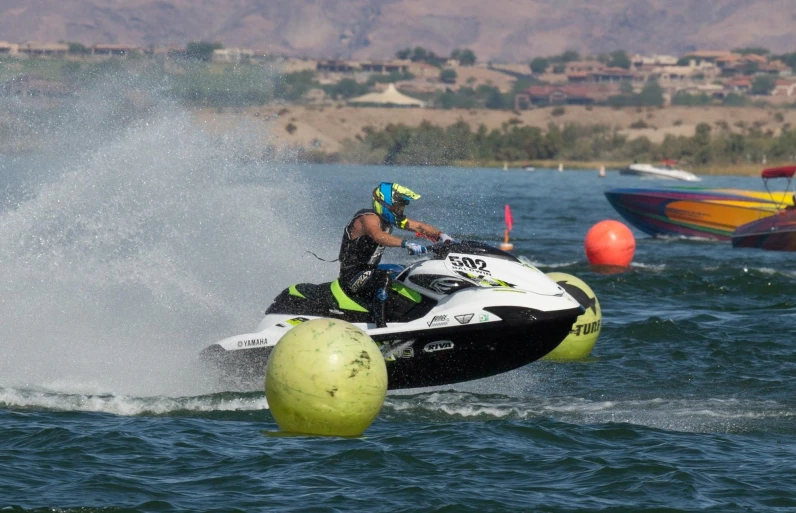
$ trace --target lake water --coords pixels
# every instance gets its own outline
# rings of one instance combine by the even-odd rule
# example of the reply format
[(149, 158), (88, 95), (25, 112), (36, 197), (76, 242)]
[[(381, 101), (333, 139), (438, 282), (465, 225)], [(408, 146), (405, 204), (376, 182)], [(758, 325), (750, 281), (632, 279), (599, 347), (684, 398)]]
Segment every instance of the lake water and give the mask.
[[(206, 135), (177, 110), (97, 138), (102, 144), (62, 144), (57, 150), (24, 157), (0, 157), (0, 508), (12, 511), (608, 511), (783, 511), (796, 509), (796, 340), (796, 268), (793, 254), (734, 249), (727, 243), (692, 240), (656, 240), (636, 231), (637, 248), (632, 269), (624, 274), (598, 275), (588, 267), (583, 248), (585, 233), (598, 220), (619, 218), (601, 192), (609, 186), (664, 185), (610, 172), (602, 179), (593, 171), (307, 166), (250, 159), (248, 142)], [(378, 418), (359, 439), (271, 436), (277, 429), (262, 391), (218, 390), (197, 365), (196, 354), (214, 340), (253, 329), (273, 296), (292, 282), (332, 280), (338, 268), (306, 254), (335, 259), (343, 226), (357, 209), (369, 206), (370, 191), (381, 181), (397, 181), (424, 195), (409, 207), (408, 215), (435, 224), (457, 238), (501, 242), (504, 204), (513, 208), (515, 250), (544, 270), (575, 274), (593, 288), (603, 308), (603, 331), (589, 360), (569, 363), (538, 362), (490, 379), (434, 389), (390, 392)], [(755, 178), (705, 177), (704, 185), (761, 189)], [(391, 248), (383, 261), (408, 262), (406, 253)]]

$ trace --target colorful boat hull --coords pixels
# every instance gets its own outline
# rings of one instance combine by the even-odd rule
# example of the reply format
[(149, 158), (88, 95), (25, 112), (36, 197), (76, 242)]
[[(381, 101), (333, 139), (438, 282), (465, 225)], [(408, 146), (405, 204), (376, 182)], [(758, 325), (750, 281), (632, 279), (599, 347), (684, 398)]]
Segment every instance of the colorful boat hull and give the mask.
[(757, 248), (776, 251), (796, 251), (796, 210), (782, 210), (778, 215), (767, 217), (738, 227), (732, 234), (732, 243), (733, 247)]
[(793, 193), (773, 193), (734, 189), (714, 189), (690, 187), (653, 189), (631, 188), (616, 188), (605, 191), (606, 198), (622, 217), (636, 228), (652, 236), (684, 236), (729, 241), (737, 227), (775, 214), (786, 201), (792, 203)]

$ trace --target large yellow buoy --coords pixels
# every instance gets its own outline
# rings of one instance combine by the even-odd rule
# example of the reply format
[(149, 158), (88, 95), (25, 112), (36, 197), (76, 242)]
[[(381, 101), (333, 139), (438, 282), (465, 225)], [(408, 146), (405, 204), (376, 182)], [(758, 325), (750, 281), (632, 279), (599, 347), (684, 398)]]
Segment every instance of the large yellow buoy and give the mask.
[(345, 321), (324, 318), (305, 322), (292, 329), (277, 343), (270, 356), (266, 367), (265, 392), (269, 407), (276, 422), (282, 431), (295, 433), (338, 436), (358, 436), (374, 421), (382, 406), (387, 392), (387, 373), (384, 359), (378, 347), (364, 331)]
[(546, 275), (556, 282), (585, 308), (585, 312), (578, 317), (569, 334), (560, 345), (542, 359), (559, 361), (576, 360), (586, 358), (591, 352), (600, 334), (602, 316), (599, 301), (590, 287), (581, 280), (569, 274), (557, 272), (546, 273)]

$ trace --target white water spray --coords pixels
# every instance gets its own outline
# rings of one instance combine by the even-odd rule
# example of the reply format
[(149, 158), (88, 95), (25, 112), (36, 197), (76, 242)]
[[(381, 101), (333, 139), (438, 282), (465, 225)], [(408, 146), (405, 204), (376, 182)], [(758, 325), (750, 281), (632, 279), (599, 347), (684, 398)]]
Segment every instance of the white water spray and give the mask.
[(236, 134), (214, 135), (197, 124), (191, 114), (165, 101), (155, 100), (125, 124), (111, 122), (116, 113), (108, 87), (76, 101), (58, 114), (62, 118), (47, 134), (57, 151), (19, 159), (10, 168), (21, 172), (34, 163), (47, 167), (35, 174), (44, 178), (28, 188), (28, 198), (0, 212), (0, 387), (22, 387), (63, 392), (150, 395), (193, 395), (209, 391), (196, 357), (202, 347), (226, 336), (253, 328), (270, 299), (291, 280), (318, 279), (318, 271), (297, 258), (308, 248), (306, 240), (335, 238), (311, 231), (312, 205), (305, 201), (303, 180), (292, 173), (289, 166), (250, 158), (262, 153), (262, 134), (254, 135), (243, 126)]

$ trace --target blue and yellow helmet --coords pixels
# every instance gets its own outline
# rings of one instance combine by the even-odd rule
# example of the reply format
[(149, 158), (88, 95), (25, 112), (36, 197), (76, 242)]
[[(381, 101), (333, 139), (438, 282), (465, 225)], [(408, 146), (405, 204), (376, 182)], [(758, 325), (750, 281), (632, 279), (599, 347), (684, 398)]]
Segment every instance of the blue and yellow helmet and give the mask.
[(373, 192), (374, 206), (374, 210), (387, 222), (399, 228), (405, 228), (407, 220), (404, 214), (404, 208), (412, 200), (418, 199), (422, 196), (399, 184), (395, 183), (382, 182)]

